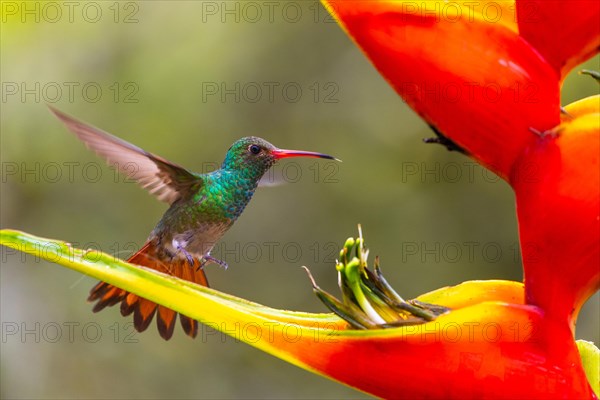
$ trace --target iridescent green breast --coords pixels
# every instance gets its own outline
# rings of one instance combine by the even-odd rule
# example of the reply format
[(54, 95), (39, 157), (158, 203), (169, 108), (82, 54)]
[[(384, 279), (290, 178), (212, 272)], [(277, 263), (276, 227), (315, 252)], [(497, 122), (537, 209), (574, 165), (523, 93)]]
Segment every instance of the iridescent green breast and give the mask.
[(195, 199), (201, 212), (205, 212), (219, 216), (219, 218), (236, 220), (241, 214), (253, 195), (257, 187), (258, 181), (243, 171), (237, 171), (219, 170), (205, 176), (205, 186), (199, 195), (195, 195)]
[(168, 234), (168, 236), (186, 231), (199, 231), (206, 230), (208, 225), (213, 224), (223, 226), (225, 230), (239, 217), (250, 200), (257, 186), (257, 181), (240, 171), (229, 171), (220, 170), (204, 175), (204, 184), (199, 191), (186, 198), (181, 199), (172, 204), (158, 224), (155, 229), (155, 234), (161, 235)]

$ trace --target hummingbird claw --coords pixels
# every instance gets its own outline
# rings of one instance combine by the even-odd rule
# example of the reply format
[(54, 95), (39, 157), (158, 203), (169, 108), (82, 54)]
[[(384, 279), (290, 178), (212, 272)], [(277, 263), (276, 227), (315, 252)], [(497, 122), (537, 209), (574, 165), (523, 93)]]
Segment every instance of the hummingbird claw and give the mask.
[(177, 246), (177, 250), (182, 252), (186, 258), (191, 267), (192, 267), (195, 265), (195, 261), (192, 255), (188, 252), (181, 246)]
[(209, 255), (205, 255), (207, 256), (204, 256), (204, 262), (203, 262), (201, 267), (203, 267), (206, 263), (211, 262), (219, 265), (225, 269), (226, 271), (228, 267), (228, 264), (225, 262), (221, 260), (215, 258)]
[(191, 267), (192, 265), (192, 268), (195, 264), (195, 261), (192, 256), (188, 253), (187, 252), (185, 253), (186, 257), (187, 260)]

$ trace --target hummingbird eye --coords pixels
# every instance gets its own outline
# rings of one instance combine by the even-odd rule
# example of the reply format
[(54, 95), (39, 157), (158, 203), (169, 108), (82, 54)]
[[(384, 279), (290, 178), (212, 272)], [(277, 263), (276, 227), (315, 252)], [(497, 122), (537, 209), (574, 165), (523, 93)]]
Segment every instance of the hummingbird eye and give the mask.
[(249, 146), (249, 150), (251, 153), (256, 155), (260, 153), (261, 149), (261, 147), (255, 144)]

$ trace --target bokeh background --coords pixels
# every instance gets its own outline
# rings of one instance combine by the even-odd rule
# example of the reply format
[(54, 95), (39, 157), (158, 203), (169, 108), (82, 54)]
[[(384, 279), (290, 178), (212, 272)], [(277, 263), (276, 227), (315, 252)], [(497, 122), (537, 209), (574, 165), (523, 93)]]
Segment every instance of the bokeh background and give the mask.
[[(245, 213), (214, 252), (231, 265), (227, 272), (211, 264), (207, 271), (212, 287), (273, 307), (312, 311), (326, 311), (313, 294), (301, 265), (308, 265), (322, 287), (336, 294), (335, 253), (346, 237), (356, 234), (356, 223), (361, 223), (372, 255), (379, 254), (386, 276), (403, 296), (410, 298), (427, 291), (471, 279), (522, 279), (513, 194), (508, 185), (464, 156), (421, 141), (433, 135), (424, 122), (409, 109), (317, 2), (232, 2), (168, 1), (47, 3), (3, 1), (2, 6), (1, 47), (1, 227), (18, 229), (126, 257), (139, 247), (167, 207), (107, 167), (70, 134), (46, 109), (47, 103), (191, 169), (204, 172), (218, 165), (231, 142), (242, 136), (259, 135), (281, 147), (323, 151), (341, 158), (343, 163), (299, 159), (278, 165), (275, 172), (291, 183), (259, 190)], [(364, 394), (302, 370), (210, 329), (203, 329), (196, 341), (184, 336), (178, 327), (171, 342), (162, 341), (153, 326), (139, 335), (115, 308), (93, 315), (85, 299), (94, 280), (58, 266), (2, 249), (1, 286), (1, 398), (365, 398)], [(586, 304), (577, 328), (577, 337), (600, 342), (598, 294)], [(563, 104), (599, 91), (592, 79), (574, 74), (564, 83)], [(597, 57), (583, 67), (599, 69)]]

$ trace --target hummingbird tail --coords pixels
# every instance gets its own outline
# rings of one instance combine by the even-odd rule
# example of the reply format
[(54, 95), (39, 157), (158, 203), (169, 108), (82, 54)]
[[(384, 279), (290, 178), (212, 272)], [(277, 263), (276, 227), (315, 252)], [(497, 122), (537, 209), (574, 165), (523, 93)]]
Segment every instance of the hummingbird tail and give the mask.
[[(168, 340), (172, 337), (177, 316), (177, 312), (104, 282), (100, 282), (91, 289), (88, 302), (96, 302), (93, 308), (93, 312), (98, 312), (107, 307), (121, 303), (120, 311), (124, 317), (134, 313), (134, 327), (139, 332), (143, 332), (150, 324), (155, 314), (157, 314), (157, 324), (160, 335), (163, 339)], [(186, 260), (174, 259), (166, 263), (158, 257), (155, 245), (150, 240), (136, 253), (129, 258), (128, 262), (157, 270), (204, 286), (209, 286), (203, 270), (195, 265), (191, 266)], [(191, 318), (180, 314), (180, 322), (183, 329), (188, 336), (195, 338), (198, 332), (198, 323)]]

